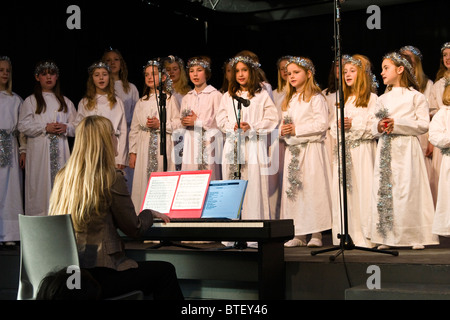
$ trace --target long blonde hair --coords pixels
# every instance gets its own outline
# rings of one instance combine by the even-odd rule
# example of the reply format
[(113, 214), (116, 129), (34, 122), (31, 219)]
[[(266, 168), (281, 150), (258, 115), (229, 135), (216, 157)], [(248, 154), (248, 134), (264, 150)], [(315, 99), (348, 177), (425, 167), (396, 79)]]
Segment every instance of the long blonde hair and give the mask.
[(368, 58), (362, 55), (355, 54), (349, 59), (344, 61), (345, 64), (349, 63), (355, 65), (357, 69), (357, 77), (355, 82), (353, 86), (351, 87), (348, 86), (344, 80), (343, 84), (344, 102), (347, 102), (350, 97), (354, 95), (355, 97), (355, 107), (367, 107), (369, 102), (372, 90), (372, 80), (368, 71), (370, 70), (370, 64)]
[[(316, 83), (314, 76), (314, 66), (311, 60), (307, 58), (301, 57), (293, 57), (287, 62), (286, 67), (291, 63), (295, 63), (307, 73), (311, 73), (311, 76), (307, 78), (304, 88), (303, 92), (301, 92), (299, 96), (299, 100), (303, 99), (305, 102), (309, 102), (314, 95), (321, 94), (321, 89)], [(292, 96), (296, 93), (296, 89), (289, 83), (287, 87), (287, 93), (284, 99), (281, 107), (282, 111), (287, 111), (289, 108), (289, 103), (292, 98)], [(311, 66), (308, 69), (305, 65)], [(297, 61), (301, 61), (303, 63), (297, 63)]]
[[(173, 87), (174, 91), (182, 95), (186, 95), (191, 89), (188, 78), (185, 68), (184, 62), (181, 58), (175, 57), (175, 61), (174, 61), (178, 66), (180, 70), (180, 77), (179, 81), (173, 83)], [(166, 61), (164, 65), (166, 69), (171, 65), (170, 61)]]
[(128, 68), (126, 63), (122, 55), (119, 50), (111, 48), (105, 51), (102, 57), (102, 61), (106, 63), (108, 53), (112, 52), (117, 54), (119, 58), (120, 62), (119, 79), (122, 81), (124, 92), (127, 93), (130, 91), (130, 84), (128, 80)]
[(101, 217), (110, 202), (111, 195), (109, 190), (115, 180), (115, 152), (111, 136), (114, 134), (112, 123), (105, 117), (95, 115), (84, 118), (77, 127), (72, 154), (65, 165), (56, 176), (50, 198), (49, 215), (56, 215), (71, 214), (74, 225), (76, 231), (84, 231), (92, 220)]
[(450, 70), (447, 70), (444, 74), (445, 79), (443, 96), (442, 99), (444, 105), (449, 106), (450, 106)]
[[(93, 79), (93, 75), (94, 71), (99, 68), (92, 68), (89, 73), (87, 84), (87, 88), (86, 93), (84, 97), (87, 101), (86, 106), (85, 106), (87, 110), (93, 110), (96, 105), (96, 88)], [(117, 102), (116, 94), (115, 93), (114, 83), (112, 79), (111, 71), (107, 68), (103, 68), (108, 71), (109, 77), (109, 83), (106, 89), (107, 94), (107, 98), (109, 102), (110, 107), (112, 110)]]

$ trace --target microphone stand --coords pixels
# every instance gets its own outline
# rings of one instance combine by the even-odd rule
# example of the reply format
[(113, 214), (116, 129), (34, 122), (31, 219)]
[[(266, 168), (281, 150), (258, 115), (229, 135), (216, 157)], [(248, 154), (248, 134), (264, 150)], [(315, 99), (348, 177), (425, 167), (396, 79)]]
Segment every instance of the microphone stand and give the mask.
[(166, 121), (167, 117), (166, 102), (166, 93), (164, 92), (163, 83), (162, 79), (163, 63), (160, 63), (158, 67), (159, 75), (159, 82), (158, 89), (159, 93), (158, 106), (160, 121), (160, 153), (163, 157), (163, 171), (166, 172), (168, 167), (167, 161), (166, 134)]
[[(163, 67), (163, 61), (158, 65), (159, 77), (159, 83), (158, 87), (159, 95), (159, 99), (157, 99), (158, 107), (160, 122), (160, 153), (163, 157), (163, 171), (166, 172), (168, 168), (167, 150), (166, 145), (167, 145), (166, 136), (166, 121), (167, 117), (166, 102), (167, 95), (164, 91), (162, 76), (164, 65)], [(191, 249), (198, 249), (200, 248), (180, 244), (176, 244), (170, 241), (163, 240), (158, 244), (147, 249), (157, 249), (166, 246), (174, 246), (182, 248)]]
[(237, 117), (236, 115), (237, 125), (238, 138), (237, 143), (237, 156), (238, 172), (235, 172), (235, 178), (238, 180), (242, 179), (241, 178), (241, 164), (240, 160), (241, 156), (240, 152), (241, 134), (241, 129), (240, 125), (241, 121), (241, 115), (242, 105), (241, 101), (238, 100)]
[[(345, 118), (344, 107), (344, 98), (342, 82), (342, 57), (341, 44), (340, 25), (341, 21), (340, 10), (340, 0), (335, 0), (334, 12), (335, 14), (335, 36), (334, 34), (335, 42), (335, 56), (338, 63), (338, 80), (340, 115), (340, 125), (341, 147), (341, 156), (339, 160), (341, 161), (342, 175), (342, 191), (343, 211), (344, 233), (337, 236), (340, 240), (340, 246), (317, 251), (312, 251), (311, 255), (315, 255), (326, 252), (337, 251), (337, 252), (334, 256), (330, 256), (330, 260), (334, 261), (336, 257), (346, 250), (358, 249), (364, 251), (378, 252), (398, 256), (398, 251), (378, 250), (380, 249), (361, 247), (355, 246), (348, 231), (347, 191), (346, 166), (346, 158), (344, 118)], [(338, 136), (338, 146), (339, 144), (339, 134)]]
[[(237, 160), (238, 168), (237, 172), (234, 173), (234, 177), (238, 180), (242, 179), (241, 178), (241, 165), (240, 161), (241, 157), (240, 147), (241, 143), (241, 117), (242, 103), (239, 99), (235, 99), (233, 96), (232, 99), (234, 99), (238, 101), (237, 112), (235, 106), (234, 109), (236, 118), (237, 126), (238, 137), (237, 144)], [(249, 248), (246, 241), (236, 241), (233, 246), (229, 246), (219, 249), (220, 250), (237, 249), (241, 250)], [(241, 216), (240, 219), (242, 219)], [(233, 104), (234, 106), (234, 101)]]

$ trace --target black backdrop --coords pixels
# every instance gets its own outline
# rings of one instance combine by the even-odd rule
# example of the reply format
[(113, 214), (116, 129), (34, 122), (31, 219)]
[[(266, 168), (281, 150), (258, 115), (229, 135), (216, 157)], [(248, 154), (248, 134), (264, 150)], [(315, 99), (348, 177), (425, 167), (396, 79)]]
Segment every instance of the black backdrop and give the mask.
[[(34, 83), (33, 72), (36, 62), (42, 59), (51, 59), (56, 61), (61, 71), (61, 81), (63, 92), (77, 106), (84, 93), (88, 66), (100, 58), (105, 48), (112, 47), (121, 51), (128, 65), (129, 79), (141, 90), (143, 85), (142, 66), (151, 58), (173, 54), (186, 60), (191, 56), (205, 54), (211, 56), (213, 63), (213, 76), (210, 83), (217, 87), (221, 86), (223, 76), (221, 66), (226, 59), (243, 49), (254, 51), (260, 58), (262, 65), (273, 87), (276, 87), (276, 59), (285, 54), (308, 56), (315, 62), (317, 80), (322, 87), (326, 88), (329, 69), (333, 59), (334, 7), (330, 1), (329, 13), (322, 15), (283, 21), (259, 22), (245, 14), (222, 14), (208, 17), (207, 38), (205, 34), (205, 23), (201, 16), (199, 21), (177, 11), (177, 1), (164, 0), (173, 5), (168, 9), (150, 5), (140, 0), (116, 1), (97, 0), (93, 1), (42, 0), (30, 3), (17, 1), (2, 1), (1, 22), (3, 32), (0, 47), (0, 55), (9, 55), (13, 64), (13, 90), (25, 99), (31, 93)], [(353, 54), (358, 53), (368, 56), (374, 65), (374, 72), (380, 81), (381, 59), (384, 54), (405, 45), (413, 45), (419, 48), (424, 56), (423, 64), (426, 73), (433, 81), (439, 65), (440, 49), (443, 43), (450, 41), (449, 18), (450, 0), (431, 0), (407, 3), (401, 5), (381, 6), (381, 29), (368, 30), (366, 22), (370, 15), (365, 10), (353, 11), (346, 10), (346, 3), (359, 0), (348, 0), (342, 4), (342, 21), (341, 28), (343, 53)], [(68, 6), (75, 4), (81, 8), (81, 30), (69, 30), (65, 24), (71, 14), (66, 13)]]

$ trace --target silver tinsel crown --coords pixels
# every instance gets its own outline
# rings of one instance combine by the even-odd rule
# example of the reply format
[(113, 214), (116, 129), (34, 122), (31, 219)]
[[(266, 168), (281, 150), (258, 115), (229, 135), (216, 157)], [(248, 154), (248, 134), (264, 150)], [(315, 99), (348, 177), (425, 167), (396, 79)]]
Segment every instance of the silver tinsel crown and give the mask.
[(441, 53), (446, 49), (450, 49), (450, 42), (446, 42), (446, 44), (445, 42), (441, 48)]
[(349, 55), (343, 55), (343, 63), (344, 65), (348, 63), (358, 66), (360, 68), (362, 68), (362, 62), (358, 59), (356, 59)]
[(315, 68), (312, 62), (309, 60), (302, 57), (291, 57), (286, 64), (287, 65), (285, 67), (287, 72), (287, 66), (292, 63), (294, 63), (311, 71), (314, 76), (315, 72)]
[(11, 65), (11, 61), (9, 57), (7, 56), (0, 56), (0, 61), (6, 61), (10, 63)]
[[(167, 92), (171, 93), (173, 90), (173, 82), (168, 73), (166, 69), (163, 69), (162, 72), (166, 76), (166, 80), (164, 81), (165, 89)], [(143, 71), (150, 66), (154, 66), (158, 68), (160, 67), (160, 63), (158, 59), (153, 59), (148, 61), (147, 61), (146, 65), (143, 66)]]
[(187, 68), (188, 69), (194, 66), (200, 66), (205, 69), (211, 70), (209, 62), (203, 59), (199, 59), (196, 58), (188, 60), (186, 69)]
[(414, 70), (409, 61), (396, 52), (392, 52), (384, 56), (383, 59), (389, 59), (394, 61), (404, 66), (410, 74), (416, 83), (417, 83), (417, 79), (416, 79)]
[(399, 51), (402, 53), (406, 51), (410, 51), (411, 52), (421, 60), (423, 59), (423, 56), (419, 49), (413, 46), (407, 45), (409, 46), (403, 46)]
[(97, 62), (93, 64), (88, 68), (88, 72), (91, 73), (96, 69), (101, 68), (102, 68), (106, 69), (109, 73), (111, 70), (109, 66), (109, 65), (103, 62)]
[(58, 75), (59, 75), (59, 69), (55, 63), (54, 62), (46, 61), (41, 63), (36, 67), (35, 71), (35, 75), (38, 75), (48, 70), (53, 71)]
[(261, 64), (257, 62), (254, 61), (254, 60), (247, 56), (239, 56), (232, 58), (230, 61), (230, 66), (233, 67), (239, 62), (241, 62), (252, 67), (253, 69), (257, 69), (260, 68)]
[(148, 61), (147, 61), (146, 65), (143, 66), (143, 70), (144, 72), (146, 68), (150, 66), (154, 66), (159, 67), (160, 65), (159, 61), (155, 60), (150, 60)]

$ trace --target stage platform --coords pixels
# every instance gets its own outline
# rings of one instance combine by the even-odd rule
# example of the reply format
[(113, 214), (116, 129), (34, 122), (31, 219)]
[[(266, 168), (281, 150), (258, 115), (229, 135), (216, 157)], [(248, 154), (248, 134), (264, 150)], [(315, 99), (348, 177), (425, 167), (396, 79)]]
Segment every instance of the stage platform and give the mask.
[[(326, 232), (323, 237), (324, 247), (315, 249), (303, 247), (284, 248), (285, 272), (285, 300), (373, 300), (378, 299), (389, 300), (400, 299), (404, 300), (425, 299), (450, 299), (450, 239), (440, 237), (440, 245), (427, 247), (423, 250), (413, 250), (409, 248), (394, 248), (399, 252), (399, 256), (356, 250), (346, 250), (333, 261), (329, 259), (335, 252), (324, 253), (313, 256), (310, 252), (332, 247), (331, 232)], [(194, 249), (180, 248), (176, 246), (165, 246), (157, 249), (151, 248), (158, 243), (146, 243), (133, 241), (126, 244), (128, 255), (138, 260), (164, 260), (172, 262), (176, 267), (186, 299), (196, 300), (201, 299), (258, 300), (258, 267), (257, 248), (223, 250), (224, 245), (218, 242), (200, 243), (180, 243), (198, 248)], [(0, 251), (0, 300), (14, 300), (16, 296), (20, 262), (19, 247), (12, 248), (1, 246)], [(373, 269), (378, 270), (379, 289), (368, 290), (367, 281), (374, 283)]]

